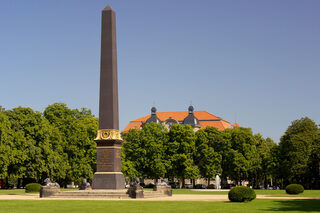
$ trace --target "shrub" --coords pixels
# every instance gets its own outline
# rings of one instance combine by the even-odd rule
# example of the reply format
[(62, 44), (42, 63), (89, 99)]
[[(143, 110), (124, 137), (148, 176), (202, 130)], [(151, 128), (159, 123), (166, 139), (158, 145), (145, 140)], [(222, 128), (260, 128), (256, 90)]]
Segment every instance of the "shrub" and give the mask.
[(247, 202), (252, 200), (256, 198), (256, 195), (253, 189), (250, 188), (245, 186), (236, 186), (231, 189), (228, 194), (228, 197), (231, 202)]
[(298, 194), (303, 193), (304, 189), (304, 187), (302, 185), (298, 184), (291, 184), (287, 186), (286, 189), (286, 193), (289, 194)]
[(35, 192), (40, 192), (41, 186), (40, 184), (36, 183), (30, 183), (25, 186), (25, 191), (26, 193)]

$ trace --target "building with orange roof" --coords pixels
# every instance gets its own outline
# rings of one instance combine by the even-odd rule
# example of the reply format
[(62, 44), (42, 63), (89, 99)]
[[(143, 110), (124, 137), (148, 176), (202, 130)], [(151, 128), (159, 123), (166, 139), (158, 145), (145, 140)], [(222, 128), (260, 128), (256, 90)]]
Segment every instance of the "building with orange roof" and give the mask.
[(160, 123), (164, 125), (169, 129), (174, 124), (178, 123), (180, 124), (191, 125), (195, 131), (200, 130), (198, 129), (203, 129), (209, 126), (214, 127), (221, 131), (230, 128), (235, 128), (241, 126), (237, 123), (231, 124), (230, 122), (225, 120), (206, 111), (194, 111), (193, 106), (189, 106), (188, 111), (168, 112), (157, 112), (156, 108), (152, 107), (151, 111), (151, 115), (147, 115), (131, 121), (129, 123), (124, 129), (123, 132), (128, 131), (131, 129), (141, 129), (145, 123), (155, 122)]

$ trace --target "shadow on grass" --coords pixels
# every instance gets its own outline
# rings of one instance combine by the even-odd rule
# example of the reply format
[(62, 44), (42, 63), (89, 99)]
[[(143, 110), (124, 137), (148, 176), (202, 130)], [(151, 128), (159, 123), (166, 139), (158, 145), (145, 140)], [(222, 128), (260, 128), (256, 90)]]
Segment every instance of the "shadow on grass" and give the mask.
[(261, 209), (261, 211), (292, 211), (311, 212), (316, 212), (320, 211), (320, 200), (278, 200), (274, 201), (277, 207), (273, 207), (266, 209)]

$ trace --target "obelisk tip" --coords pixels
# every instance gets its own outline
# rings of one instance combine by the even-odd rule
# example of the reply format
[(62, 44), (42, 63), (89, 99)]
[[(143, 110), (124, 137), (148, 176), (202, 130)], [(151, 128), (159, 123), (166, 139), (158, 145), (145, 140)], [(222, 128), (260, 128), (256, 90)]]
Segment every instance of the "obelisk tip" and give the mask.
[(110, 5), (107, 5), (103, 10), (103, 11), (112, 10), (113, 12), (113, 10)]

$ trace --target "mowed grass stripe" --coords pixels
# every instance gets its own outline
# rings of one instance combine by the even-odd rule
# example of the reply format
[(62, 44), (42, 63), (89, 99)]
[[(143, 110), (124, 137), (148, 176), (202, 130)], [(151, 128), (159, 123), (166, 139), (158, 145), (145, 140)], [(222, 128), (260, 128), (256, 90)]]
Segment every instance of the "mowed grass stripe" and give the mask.
[(174, 202), (154, 201), (149, 201), (145, 202), (141, 201), (91, 201), (61, 200), (63, 201), (55, 200), (0, 200), (0, 212), (18, 212), (16, 213), (43, 212), (53, 213), (62, 212), (92, 212), (96, 213), (103, 212), (117, 212), (121, 213), (130, 212), (134, 213), (139, 212), (172, 212), (176, 213), (181, 212), (185, 213), (194, 212), (235, 212), (239, 213), (264, 212), (320, 212), (320, 200), (268, 200), (260, 199), (247, 203), (215, 202), (190, 202), (178, 201)]
[[(285, 190), (255, 190), (256, 194), (259, 195), (268, 195), (272, 197), (320, 197), (320, 190), (305, 190), (302, 194), (294, 195), (290, 195), (285, 192)], [(191, 189), (173, 189), (173, 194), (209, 194), (224, 195), (228, 194), (228, 191), (214, 191), (216, 190), (208, 191), (203, 190), (199, 191), (195, 191)], [(13, 189), (11, 190), (0, 190), (0, 195), (6, 195), (10, 194), (14, 195), (25, 194), (25, 190), (23, 189)], [(61, 189), (62, 191), (75, 190), (79, 190), (77, 189)], [(153, 190), (151, 189), (144, 189), (147, 190)]]

